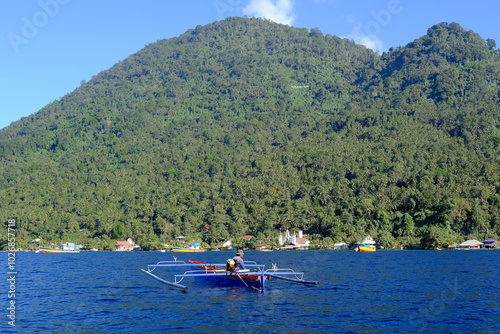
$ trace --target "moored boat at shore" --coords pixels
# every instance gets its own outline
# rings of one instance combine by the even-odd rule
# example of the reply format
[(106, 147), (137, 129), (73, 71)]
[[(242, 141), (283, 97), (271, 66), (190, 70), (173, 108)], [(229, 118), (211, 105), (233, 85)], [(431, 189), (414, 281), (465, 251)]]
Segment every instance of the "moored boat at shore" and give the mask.
[(63, 244), (58, 248), (53, 248), (41, 246), (39, 246), (39, 249), (44, 253), (79, 253), (80, 251), (81, 246), (77, 245), (73, 243), (65, 242), (67, 243)]
[(375, 242), (371, 236), (367, 236), (361, 243), (357, 243), (354, 249), (355, 251), (364, 252), (375, 252), (376, 250)]
[(487, 239), (489, 240), (485, 240), (484, 243), (483, 248), (489, 249), (500, 248), (500, 242), (493, 239)]
[(185, 247), (172, 247), (172, 250), (175, 252), (205, 252), (205, 249), (201, 248), (201, 244), (197, 242), (195, 242)]

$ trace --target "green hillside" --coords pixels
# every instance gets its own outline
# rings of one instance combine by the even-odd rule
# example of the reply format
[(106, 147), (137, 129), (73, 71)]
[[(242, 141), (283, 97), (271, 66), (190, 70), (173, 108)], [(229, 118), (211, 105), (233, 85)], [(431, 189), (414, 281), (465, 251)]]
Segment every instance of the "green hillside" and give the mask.
[[(427, 248), (441, 247), (472, 236), (478, 240), (500, 236), (500, 57), (492, 40), (486, 40), (454, 23), (433, 25), (424, 37), (380, 55), (349, 40), (323, 34), (317, 29), (299, 29), (259, 19), (232, 18), (190, 30), (180, 37), (155, 42), (86, 82), (69, 94), (0, 131), (0, 219), (17, 219), (18, 247), (25, 247), (30, 240), (40, 237), (45, 242), (73, 241), (101, 249), (113, 244), (114, 240), (131, 237), (145, 248), (154, 248), (180, 234), (212, 245), (247, 234), (255, 235), (254, 243), (275, 236), (279, 229), (303, 229), (315, 243), (324, 246), (333, 241), (356, 242), (368, 233), (386, 248), (421, 242)], [(201, 226), (211, 226), (211, 232), (199, 234)]]

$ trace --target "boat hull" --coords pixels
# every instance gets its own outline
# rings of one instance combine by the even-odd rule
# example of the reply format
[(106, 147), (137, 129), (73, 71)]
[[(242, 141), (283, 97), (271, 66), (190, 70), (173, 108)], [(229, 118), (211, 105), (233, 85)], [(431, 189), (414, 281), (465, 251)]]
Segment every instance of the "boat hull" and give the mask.
[(357, 245), (359, 253), (360, 252), (374, 252), (376, 251), (376, 247), (371, 245), (359, 244)]
[[(263, 283), (262, 280), (265, 279), (270, 280), (270, 276), (265, 274), (263, 278), (261, 274), (257, 274), (257, 272), (247, 272), (233, 273), (227, 272), (226, 275), (216, 276), (195, 276), (195, 280), (207, 284), (211, 284), (219, 286), (229, 287), (236, 286), (248, 286), (261, 287)], [(189, 260), (189, 262), (193, 264), (193, 267), (202, 269), (207, 271), (208, 273), (213, 272), (217, 272), (224, 271), (223, 267), (211, 266), (207, 266), (205, 262)]]
[[(206, 284), (215, 285), (221, 287), (235, 287), (239, 286), (244, 287), (244, 286), (249, 287), (262, 287), (261, 276), (259, 275), (248, 275), (242, 274), (238, 276), (237, 274), (229, 274), (224, 276), (200, 277), (195, 277), (195, 280), (201, 283)], [(270, 279), (270, 277), (265, 274), (265, 279)]]
[(40, 248), (40, 250), (44, 253), (78, 253), (81, 251), (79, 250), (67, 250), (56, 248)]
[(171, 249), (175, 252), (188, 252), (192, 253), (194, 252), (196, 253), (201, 252), (205, 252), (205, 249), (197, 249), (181, 248), (173, 248)]

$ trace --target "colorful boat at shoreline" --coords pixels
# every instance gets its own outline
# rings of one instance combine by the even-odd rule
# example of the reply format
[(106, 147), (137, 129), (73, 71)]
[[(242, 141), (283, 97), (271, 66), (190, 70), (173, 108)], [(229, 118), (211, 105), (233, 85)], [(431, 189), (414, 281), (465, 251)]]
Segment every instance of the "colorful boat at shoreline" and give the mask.
[(483, 247), (487, 249), (489, 249), (500, 248), (500, 242), (497, 241), (493, 239), (487, 239), (489, 240), (485, 240), (484, 243)]
[[(252, 288), (259, 291), (263, 291), (266, 283), (265, 282), (273, 279), (302, 284), (307, 285), (318, 285), (318, 281), (308, 281), (303, 279), (304, 272), (296, 272), (291, 269), (279, 269), (274, 263), (272, 269), (264, 270), (264, 265), (251, 261), (245, 261), (245, 267), (254, 268), (237, 271), (227, 271), (225, 263), (208, 263), (190, 260), (188, 264), (183, 261), (178, 261), (174, 256), (174, 261), (162, 261), (152, 264), (147, 264), (147, 270), (140, 269), (145, 273), (155, 279), (172, 287), (187, 291), (188, 287), (180, 284), (184, 279), (193, 278), (200, 283), (214, 285), (220, 287), (243, 287)], [(152, 272), (158, 268), (169, 269), (175, 268), (180, 269), (190, 267), (191, 269), (179, 274), (174, 274), (174, 279), (170, 281), (161, 278)]]
[(371, 236), (367, 236), (361, 243), (357, 243), (354, 249), (355, 251), (364, 252), (375, 252), (376, 250), (375, 242)]
[(205, 249), (201, 248), (201, 244), (197, 242), (193, 242), (193, 243), (189, 245), (186, 247), (172, 247), (172, 250), (175, 252), (205, 252)]
[(65, 242), (67, 243), (63, 244), (58, 248), (53, 248), (41, 246), (37, 247), (44, 253), (79, 253), (80, 251), (81, 246), (77, 245), (73, 243)]

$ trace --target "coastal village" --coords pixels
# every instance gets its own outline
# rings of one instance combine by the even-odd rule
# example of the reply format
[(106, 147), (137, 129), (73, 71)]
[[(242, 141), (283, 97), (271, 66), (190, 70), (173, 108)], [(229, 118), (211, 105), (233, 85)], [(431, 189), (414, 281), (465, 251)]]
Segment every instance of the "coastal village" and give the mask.
[[(235, 250), (240, 248), (246, 250), (268, 251), (289, 250), (344, 250), (367, 251), (384, 250), (384, 247), (377, 244), (375, 240), (369, 236), (365, 237), (363, 241), (351, 245), (344, 242), (340, 242), (323, 244), (312, 244), (307, 235), (302, 230), (290, 232), (288, 229), (283, 234), (280, 230), (277, 240), (272, 240), (269, 237), (264, 240), (257, 240), (257, 238), (251, 235), (245, 235), (237, 240), (231, 238), (222, 243), (212, 246), (195, 239), (182, 236), (177, 236), (168, 244), (164, 243), (159, 249), (144, 249), (130, 238), (123, 240), (116, 241), (112, 249), (104, 249), (104, 251), (133, 251), (158, 250), (163, 252), (168, 251), (194, 251), (198, 252), (207, 251), (214, 251)], [(454, 250), (489, 249), (500, 249), (500, 240), (488, 239), (481, 242), (475, 239), (471, 239), (460, 243), (454, 243), (443, 249)], [(99, 249), (87, 247), (73, 243), (67, 242), (56, 248), (51, 248), (42, 246), (38, 246), (37, 251), (52, 252), (57, 252), (59, 249), (61, 252), (74, 251), (98, 251)], [(420, 244), (414, 244), (407, 247), (401, 247), (396, 250), (410, 249), (411, 250), (423, 249)], [(209, 232), (212, 229), (206, 225), (199, 230), (203, 233)], [(41, 239), (34, 239), (32, 243), (37, 243)], [(43, 251), (48, 248), (51, 251)]]
[[(318, 249), (315, 247), (311, 247), (311, 244), (306, 235), (301, 232), (300, 230), (298, 234), (292, 234), (287, 230), (285, 235), (280, 234), (278, 243), (280, 244), (277, 248), (264, 243), (260, 243), (252, 248), (246, 250), (258, 250), (262, 251), (283, 250), (307, 250)], [(500, 249), (500, 242), (492, 239), (485, 240), (482, 242), (472, 239), (459, 244), (458, 243), (448, 246), (448, 250), (488, 249)], [(142, 249), (137, 245), (128, 237), (127, 241), (118, 241), (115, 245), (115, 251), (138, 251)], [(217, 244), (214, 248), (208, 247), (203, 250), (209, 251), (232, 250), (237, 248), (232, 246), (234, 239), (230, 239), (223, 243), (218, 245)], [(343, 242), (335, 243), (330, 249), (337, 250), (353, 250), (353, 247)], [(187, 243), (185, 236), (180, 236), (173, 240), (187, 245), (188, 248), (191, 244)], [(420, 244), (413, 244), (410, 249), (421, 249)], [(169, 245), (165, 245), (163, 251), (168, 250), (172, 250), (173, 247)], [(252, 235), (245, 235), (243, 239), (253, 239)], [(377, 247), (377, 249), (383, 249), (383, 247)]]

